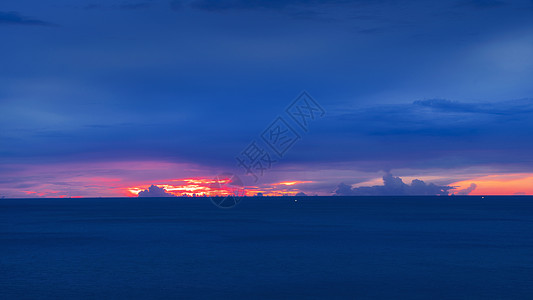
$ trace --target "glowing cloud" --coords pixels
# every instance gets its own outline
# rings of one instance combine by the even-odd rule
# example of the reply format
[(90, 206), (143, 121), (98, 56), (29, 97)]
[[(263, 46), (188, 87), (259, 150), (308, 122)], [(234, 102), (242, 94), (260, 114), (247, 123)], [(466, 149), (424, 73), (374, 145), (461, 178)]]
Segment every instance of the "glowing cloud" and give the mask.
[(196, 196), (223, 196), (232, 195), (253, 196), (259, 193), (265, 196), (292, 196), (303, 192), (291, 186), (304, 183), (311, 183), (314, 181), (287, 181), (269, 184), (261, 187), (257, 186), (246, 186), (234, 185), (229, 178), (223, 178), (221, 177), (216, 179), (196, 177), (197, 178), (170, 179), (167, 183), (135, 186), (125, 188), (125, 192), (130, 196), (142, 196), (143, 191), (151, 189), (164, 192), (175, 196), (185, 196), (189, 197)]
[[(238, 190), (242, 190), (245, 194), (241, 195), (248, 195), (241, 186), (232, 185), (231, 178), (225, 178), (212, 179), (204, 178), (185, 178), (183, 179), (173, 179), (168, 181), (173, 183), (171, 184), (158, 184), (150, 185), (155, 189), (163, 190), (167, 193), (176, 196), (223, 196), (240, 194)], [(130, 196), (141, 196), (142, 191), (147, 190), (148, 186), (143, 185), (143, 186), (128, 187), (126, 189)]]
[(307, 183), (313, 183), (313, 181), (286, 181), (284, 182), (274, 183), (271, 185), (277, 186), (281, 185), (290, 186), (298, 184)]

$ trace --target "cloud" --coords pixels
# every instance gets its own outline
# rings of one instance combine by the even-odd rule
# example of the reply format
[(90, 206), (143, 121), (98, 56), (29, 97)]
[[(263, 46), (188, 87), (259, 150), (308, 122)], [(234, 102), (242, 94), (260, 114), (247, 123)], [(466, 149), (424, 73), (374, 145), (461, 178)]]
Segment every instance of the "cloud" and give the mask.
[[(406, 168), (416, 169), (453, 168), (488, 166), (513, 172), (529, 171), (533, 165), (531, 158), (533, 126), (533, 100), (524, 100), (478, 103), (432, 99), (402, 104), (389, 104), (375, 105), (353, 109), (340, 107), (338, 113), (328, 108), (327, 116), (313, 124), (313, 129), (290, 150), (291, 155), (284, 158), (284, 163), (298, 164), (313, 169), (320, 163), (327, 165), (338, 163), (369, 172)], [(142, 127), (134, 123), (77, 128), (75, 124), (82, 118), (73, 119), (69, 125), (55, 128), (58, 118), (54, 116), (44, 121), (37, 120), (34, 116), (48, 116), (40, 113), (52, 109), (64, 109), (76, 116), (75, 105), (69, 108), (69, 104), (45, 102), (35, 103), (22, 101), (7, 105), (0, 104), (0, 110), (4, 111), (7, 119), (0, 121), (0, 127), (7, 129), (0, 133), (0, 140), (4, 153), (0, 160), (7, 162), (26, 162), (30, 156), (34, 159), (59, 159), (109, 160), (118, 157), (131, 160), (148, 160), (154, 157), (169, 157), (179, 163), (185, 162), (212, 167), (233, 167), (233, 160), (227, 158), (238, 154), (266, 124), (260, 118), (250, 119), (250, 126), (243, 127), (233, 119), (224, 122), (224, 127), (213, 127), (210, 123), (205, 125), (193, 116), (190, 120), (202, 125), (196, 126), (186, 135), (181, 128), (184, 123), (181, 118), (158, 118), (149, 125)], [(150, 137), (150, 141), (138, 139), (135, 133), (141, 132)], [(18, 125), (31, 129), (12, 134)], [(106, 145), (105, 150), (92, 152), (95, 145)], [(347, 179), (339, 178), (330, 183), (329, 191), (332, 186)], [(205, 140), (216, 146), (216, 151), (211, 147), (205, 147)], [(86, 117), (91, 119), (96, 110), (90, 110)], [(109, 143), (110, 140), (120, 140), (120, 143)], [(158, 146), (154, 147), (150, 142), (156, 142)], [(111, 111), (105, 116), (113, 116)], [(167, 111), (178, 111), (174, 108)]]
[(533, 113), (533, 103), (532, 99), (522, 99), (498, 102), (492, 103), (488, 102), (472, 103), (465, 103), (443, 99), (430, 99), (426, 100), (420, 100), (412, 102), (416, 106), (426, 107), (436, 111), (452, 113), (471, 113), (484, 114), (507, 115), (512, 115), (529, 113)]
[(0, 10), (0, 25), (19, 25), (42, 26), (55, 26), (57, 25), (51, 23), (36, 19), (25, 17), (21, 15), (17, 12), (12, 11), (6, 12), (1, 12)]
[(149, 188), (143, 191), (139, 192), (138, 197), (176, 197), (173, 194), (166, 192), (166, 190), (155, 185), (151, 185)]
[(405, 184), (400, 177), (395, 177), (389, 173), (383, 176), (383, 181), (384, 185), (378, 186), (368, 186), (353, 188), (343, 183), (340, 183), (334, 193), (339, 196), (389, 196), (412, 195), (448, 195), (448, 191), (454, 187), (448, 186), (440, 186), (432, 183), (426, 184), (423, 180), (415, 179), (409, 184)]
[(457, 195), (467, 195), (473, 191), (477, 188), (477, 185), (475, 183), (471, 183), (471, 184), (468, 188), (460, 190), (459, 190), (453, 194)]
[(329, 110), (328, 115), (316, 130), (312, 132), (293, 151), (314, 147), (316, 152), (300, 152), (296, 157), (302, 161), (352, 162), (369, 171), (375, 171), (405, 168), (452, 168), (470, 166), (492, 166), (498, 168), (509, 166), (513, 172), (530, 169), (533, 163), (530, 158), (530, 150), (533, 145), (532, 135), (533, 121), (533, 99), (526, 99), (492, 102), (461, 102), (437, 99), (415, 101), (409, 104), (388, 104), (368, 106), (342, 112), (342, 107), (337, 112)]
[(306, 196), (307, 196), (307, 194), (303, 192), (297, 192), (299, 193), (295, 194), (295, 196), (300, 196), (298, 197), (303, 196), (301, 197)]

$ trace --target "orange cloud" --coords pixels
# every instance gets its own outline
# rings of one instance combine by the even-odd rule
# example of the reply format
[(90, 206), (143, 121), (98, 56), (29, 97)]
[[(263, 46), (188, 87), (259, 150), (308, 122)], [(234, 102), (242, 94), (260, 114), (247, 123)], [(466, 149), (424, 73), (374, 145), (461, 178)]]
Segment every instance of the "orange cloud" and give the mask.
[[(270, 186), (263, 187), (251, 186), (245, 187), (234, 186), (230, 185), (230, 178), (218, 178), (218, 180), (207, 178), (198, 178), (191, 178), (175, 179), (169, 180), (170, 184), (154, 184), (157, 186), (165, 189), (166, 192), (178, 196), (221, 196), (232, 195), (253, 196), (260, 193), (266, 196), (273, 196), (294, 195), (301, 191), (293, 186), (297, 184), (310, 183), (313, 181), (287, 181), (270, 184)], [(146, 190), (151, 184), (142, 185), (124, 188), (125, 195), (132, 197), (138, 196), (140, 192)]]
[[(187, 178), (183, 179), (178, 179), (170, 180), (170, 182), (177, 182), (182, 184), (154, 184), (157, 186), (165, 189), (166, 192), (179, 196), (216, 196), (239, 195), (248, 195), (243, 187), (236, 186), (232, 186), (229, 178), (208, 179), (206, 178)], [(137, 196), (142, 191), (148, 188), (150, 185), (143, 185), (141, 186), (131, 187), (125, 188), (129, 196)]]
[(469, 187), (473, 182), (477, 185), (476, 189), (469, 194), (472, 195), (513, 195), (518, 194), (533, 195), (533, 174), (529, 173), (520, 173), (516, 174), (488, 175), (468, 180), (461, 181), (450, 184), (452, 186), (457, 186), (456, 190), (465, 189)]

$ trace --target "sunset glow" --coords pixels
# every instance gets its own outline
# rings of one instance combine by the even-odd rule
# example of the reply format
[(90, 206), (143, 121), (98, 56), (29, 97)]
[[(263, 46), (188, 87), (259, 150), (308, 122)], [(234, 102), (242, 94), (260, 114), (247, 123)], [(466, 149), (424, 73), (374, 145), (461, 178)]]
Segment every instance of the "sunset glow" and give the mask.
[(473, 182), (477, 185), (476, 189), (469, 193), (471, 195), (533, 195), (533, 174), (529, 173), (519, 173), (515, 174), (493, 175), (482, 176), (477, 178), (456, 182), (449, 185), (457, 186), (456, 190), (468, 188)]
[[(173, 179), (169, 182), (176, 182), (182, 184), (154, 184), (157, 186), (165, 189), (166, 192), (177, 196), (186, 196), (190, 197), (195, 196), (223, 196), (239, 194), (239, 190), (245, 190), (238, 186), (232, 186), (230, 178), (218, 178), (217, 180), (205, 178), (185, 178), (183, 179)], [(130, 187), (126, 189), (130, 194), (130, 196), (138, 196), (140, 192), (147, 189), (150, 185), (141, 185), (143, 186)]]
[(281, 185), (291, 186), (297, 184), (307, 183), (311, 183), (314, 181), (287, 181), (283, 182), (275, 183), (272, 185), (276, 186)]
[[(178, 196), (185, 196), (189, 197), (196, 196), (223, 196), (239, 194), (246, 196), (254, 196), (258, 194), (265, 196), (290, 196), (303, 191), (297, 188), (291, 188), (293, 186), (304, 183), (310, 183), (313, 181), (287, 181), (269, 184), (262, 186), (250, 186), (244, 187), (232, 185), (230, 178), (220, 178), (216, 179), (204, 178), (186, 178), (182, 179), (175, 179), (169, 180), (172, 184), (165, 183), (153, 185), (163, 189), (168, 193)], [(138, 196), (139, 193), (149, 188), (150, 184), (143, 185), (125, 188), (129, 196)], [(292, 186), (290, 188), (284, 188), (280, 186)]]
[[(158, 180), (147, 180), (137, 179), (125, 174), (130, 175), (132, 171), (126, 170), (123, 176), (104, 177), (79, 175), (71, 178), (65, 178), (57, 177), (54, 182), (63, 182), (63, 185), (41, 182), (35, 184), (32, 189), (23, 190), (19, 197), (49, 197), (66, 198), (85, 197), (89, 195), (100, 196), (116, 196), (137, 197), (139, 193), (148, 189), (152, 184), (175, 196), (224, 196), (232, 194), (237, 194), (247, 196), (292, 196), (302, 193), (315, 196), (315, 192), (308, 190), (308, 186), (319, 183), (314, 180), (287, 180), (270, 183), (258, 183), (246, 186), (232, 186), (230, 178), (220, 178), (216, 179), (208, 177), (189, 177)], [(533, 173), (517, 173), (515, 174), (492, 174), (473, 177), (467, 180), (457, 181), (447, 184), (456, 188), (449, 192), (454, 193), (469, 188), (473, 182), (477, 187), (468, 195), (533, 195)], [(382, 178), (363, 182), (355, 185), (369, 186), (378, 185), (382, 182)], [(335, 182), (332, 182), (330, 190), (334, 190)], [(410, 178), (406, 177), (407, 183)]]

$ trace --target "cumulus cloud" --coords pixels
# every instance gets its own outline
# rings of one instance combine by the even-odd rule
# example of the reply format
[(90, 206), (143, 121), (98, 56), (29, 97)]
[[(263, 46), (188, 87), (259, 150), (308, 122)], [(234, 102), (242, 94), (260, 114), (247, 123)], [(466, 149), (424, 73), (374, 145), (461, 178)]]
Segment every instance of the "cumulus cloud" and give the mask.
[(352, 188), (352, 187), (343, 183), (338, 185), (335, 191), (335, 195), (342, 196), (372, 196), (405, 195), (448, 195), (450, 189), (454, 188), (450, 186), (442, 186), (431, 183), (426, 183), (420, 179), (415, 179), (409, 184), (404, 183), (400, 177), (395, 177), (389, 173), (383, 176), (383, 185)]
[(139, 192), (138, 197), (174, 197), (176, 196), (172, 194), (167, 192), (164, 188), (161, 188), (155, 185), (151, 185), (149, 188), (143, 191)]
[(467, 195), (473, 191), (477, 188), (477, 185), (474, 183), (472, 183), (469, 187), (465, 189), (459, 190), (453, 194), (457, 195)]

